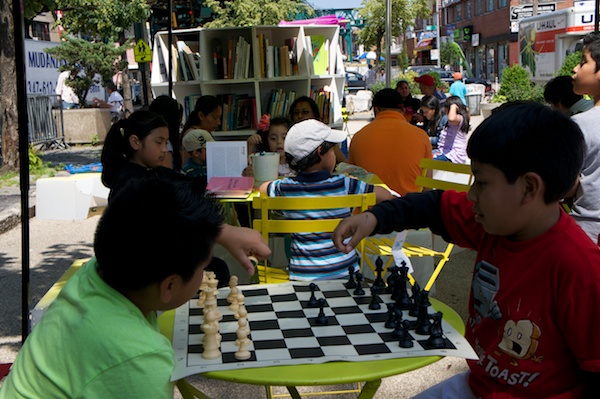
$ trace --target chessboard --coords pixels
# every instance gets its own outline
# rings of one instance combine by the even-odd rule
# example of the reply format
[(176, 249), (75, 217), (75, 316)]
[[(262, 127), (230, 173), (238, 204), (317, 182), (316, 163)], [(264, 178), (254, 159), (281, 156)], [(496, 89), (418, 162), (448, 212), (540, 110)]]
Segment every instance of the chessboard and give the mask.
[[(196, 297), (176, 309), (172, 342), (174, 347), (176, 366), (171, 380), (177, 380), (191, 375), (213, 371), (281, 365), (312, 364), (334, 361), (363, 361), (422, 356), (450, 356), (477, 359), (476, 354), (464, 337), (441, 317), (432, 325), (437, 332), (435, 345), (430, 345), (434, 334), (419, 334), (415, 324), (419, 316), (411, 316), (409, 310), (396, 311), (394, 306), (386, 304), (398, 302), (391, 299), (391, 293), (373, 293), (369, 284), (362, 282), (364, 295), (354, 295), (355, 288), (347, 289), (343, 280), (330, 280), (311, 283), (307, 282), (238, 286), (239, 292), (243, 294), (249, 329), (249, 360), (239, 360), (235, 358), (238, 321), (227, 300), (230, 289), (226, 287), (219, 289), (217, 295), (217, 306), (223, 317), (219, 323), (221, 357), (209, 360), (202, 357), (203, 347), (203, 312)], [(400, 317), (404, 328), (400, 328), (402, 339), (398, 338), (394, 327), (385, 328), (391, 316), (389, 312), (394, 312), (394, 318)], [(428, 300), (422, 309), (435, 319), (436, 313)], [(309, 303), (324, 297), (323, 306), (312, 307)], [(374, 301), (380, 305), (380, 309), (371, 309)], [(325, 323), (321, 318), (324, 314)]]

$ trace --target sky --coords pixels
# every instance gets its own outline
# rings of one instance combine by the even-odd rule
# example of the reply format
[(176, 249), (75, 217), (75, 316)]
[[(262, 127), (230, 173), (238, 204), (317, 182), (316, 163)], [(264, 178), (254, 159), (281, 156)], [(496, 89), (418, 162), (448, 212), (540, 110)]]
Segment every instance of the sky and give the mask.
[(307, 2), (312, 5), (316, 9), (348, 9), (348, 8), (352, 9), (361, 7), (362, 0), (308, 0)]

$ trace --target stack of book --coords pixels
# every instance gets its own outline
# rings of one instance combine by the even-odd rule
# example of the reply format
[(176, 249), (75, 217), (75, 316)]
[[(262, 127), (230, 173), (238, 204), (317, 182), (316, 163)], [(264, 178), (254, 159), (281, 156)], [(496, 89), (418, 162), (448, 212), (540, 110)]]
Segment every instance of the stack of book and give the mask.
[(285, 39), (285, 45), (279, 46), (272, 45), (269, 40), (262, 34), (258, 34), (257, 38), (259, 45), (259, 53), (260, 77), (281, 77), (298, 75), (298, 65), (296, 51), (296, 38)]
[(216, 79), (244, 79), (250, 77), (251, 73), (251, 46), (242, 35), (236, 39), (231, 38), (226, 42), (227, 48), (224, 48), (224, 45), (220, 38), (213, 39), (213, 62), (215, 75)]
[(256, 101), (255, 97), (250, 97), (244, 94), (240, 95), (232, 94), (221, 94), (216, 96), (221, 102), (223, 106), (223, 114), (221, 128), (224, 131), (244, 129), (256, 128)]
[(266, 111), (273, 117), (282, 116), (287, 116), (289, 113), (289, 109), (291, 105), (294, 101), (296, 97), (296, 91), (285, 91), (282, 89), (272, 89), (268, 99)]

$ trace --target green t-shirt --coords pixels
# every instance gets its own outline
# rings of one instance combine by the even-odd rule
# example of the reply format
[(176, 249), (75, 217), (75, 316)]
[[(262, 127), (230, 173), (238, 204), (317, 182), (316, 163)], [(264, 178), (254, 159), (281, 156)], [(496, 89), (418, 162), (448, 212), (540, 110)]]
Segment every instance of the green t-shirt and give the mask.
[(173, 384), (169, 380), (174, 367), (174, 353), (168, 339), (160, 334), (155, 313), (145, 317), (133, 303), (105, 283), (97, 273), (97, 263), (95, 258), (86, 264), (70, 279), (27, 339), (0, 390), (0, 399), (29, 398), (84, 398), (88, 399), (127, 398), (173, 398)]

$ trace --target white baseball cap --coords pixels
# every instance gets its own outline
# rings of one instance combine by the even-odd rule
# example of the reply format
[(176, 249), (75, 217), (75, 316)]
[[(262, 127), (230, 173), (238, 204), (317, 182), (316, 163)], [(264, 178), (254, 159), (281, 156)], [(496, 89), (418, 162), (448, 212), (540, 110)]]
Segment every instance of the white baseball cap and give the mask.
[(312, 153), (324, 142), (341, 143), (347, 139), (347, 133), (340, 130), (333, 130), (323, 123), (314, 119), (309, 119), (297, 123), (292, 126), (285, 137), (284, 148), (285, 152), (293, 157), (294, 161), (298, 162)]

